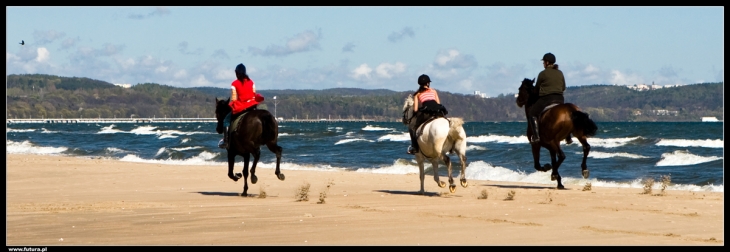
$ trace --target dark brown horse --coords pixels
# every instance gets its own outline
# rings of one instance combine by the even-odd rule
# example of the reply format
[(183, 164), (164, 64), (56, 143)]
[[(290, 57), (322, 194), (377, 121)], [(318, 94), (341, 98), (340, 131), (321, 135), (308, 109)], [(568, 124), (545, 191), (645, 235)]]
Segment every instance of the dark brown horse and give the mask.
[[(583, 157), (581, 166), (583, 178), (589, 178), (589, 171), (587, 168), (586, 161), (590, 150), (590, 146), (587, 142), (587, 137), (596, 135), (597, 126), (589, 117), (587, 113), (583, 112), (576, 105), (569, 103), (565, 103), (554, 106), (547, 111), (543, 111), (538, 120), (539, 136), (540, 140), (538, 144), (532, 144), (532, 152), (534, 160), (534, 165), (536, 170), (545, 172), (552, 169), (551, 180), (557, 180), (557, 189), (564, 189), (558, 170), (565, 158), (565, 155), (560, 147), (560, 143), (564, 138), (568, 143), (572, 142), (570, 138), (571, 134), (576, 137), (583, 147)], [(525, 107), (526, 118), (531, 105), (537, 100), (536, 94), (531, 96), (533, 88), (534, 79), (532, 80), (525, 78), (522, 82), (516, 102), (519, 107)], [(539, 161), (540, 151), (540, 147), (543, 147), (550, 151), (551, 164), (546, 164), (541, 168)], [(533, 132), (528, 122), (527, 134), (527, 138), (531, 139)]]
[[(235, 158), (238, 154), (244, 158), (244, 165), (243, 169), (244, 185), (242, 196), (247, 196), (248, 184), (247, 182), (249, 170), (248, 170), (250, 155), (253, 155), (254, 159), (250, 170), (251, 174), (251, 184), (257, 184), (257, 178), (255, 174), (255, 169), (260, 157), (260, 145), (266, 145), (268, 149), (276, 155), (276, 165), (275, 174), (279, 180), (283, 181), (286, 177), (280, 171), (280, 163), (282, 151), (281, 147), (277, 145), (278, 137), (278, 124), (272, 114), (266, 110), (253, 109), (242, 115), (241, 121), (235, 129), (230, 128), (228, 155), (228, 177), (235, 181), (241, 178), (241, 173), (233, 173)], [(231, 112), (229, 104), (230, 99), (226, 100), (218, 100), (216, 97), (216, 107), (215, 111), (217, 122), (216, 130), (219, 134), (223, 134), (225, 129), (223, 125), (223, 121), (227, 114)], [(233, 122), (236, 118), (231, 118), (231, 127), (233, 127)]]

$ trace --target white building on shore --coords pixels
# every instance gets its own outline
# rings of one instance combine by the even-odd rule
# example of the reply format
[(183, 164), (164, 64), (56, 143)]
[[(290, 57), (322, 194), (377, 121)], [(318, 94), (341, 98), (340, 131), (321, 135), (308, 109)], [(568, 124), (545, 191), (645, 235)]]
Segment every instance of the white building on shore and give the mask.
[(131, 88), (132, 85), (130, 84), (119, 84), (115, 83), (112, 85), (119, 86), (125, 88)]

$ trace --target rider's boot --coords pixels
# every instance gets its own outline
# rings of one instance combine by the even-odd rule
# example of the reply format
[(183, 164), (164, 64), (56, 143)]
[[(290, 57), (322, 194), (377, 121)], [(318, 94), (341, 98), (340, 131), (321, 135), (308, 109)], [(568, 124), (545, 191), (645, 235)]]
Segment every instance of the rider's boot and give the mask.
[(228, 128), (226, 128), (223, 134), (224, 134), (224, 138), (219, 142), (218, 147), (224, 149), (228, 149), (228, 137), (229, 133), (228, 132)]
[(533, 134), (530, 142), (532, 143), (536, 143), (540, 141), (538, 127), (538, 119), (535, 117), (531, 117), (530, 123), (531, 122), (532, 124)]
[(409, 132), (411, 139), (411, 146), (409, 146), (407, 153), (407, 154), (414, 155), (419, 151), (417, 139), (416, 135), (414, 131), (415, 130), (409, 130)]

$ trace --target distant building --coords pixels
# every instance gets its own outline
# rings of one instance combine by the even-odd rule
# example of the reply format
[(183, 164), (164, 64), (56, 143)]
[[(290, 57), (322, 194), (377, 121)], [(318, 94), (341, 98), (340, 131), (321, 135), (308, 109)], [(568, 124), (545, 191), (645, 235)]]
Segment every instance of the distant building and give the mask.
[(474, 95), (481, 98), (489, 98), (486, 94), (482, 93), (479, 91), (474, 91)]
[(662, 110), (652, 110), (652, 112), (659, 116), (665, 116), (669, 115), (676, 116), (678, 115), (678, 111)]
[(130, 84), (116, 84), (116, 83), (113, 85), (118, 86), (125, 88), (131, 88), (132, 85)]
[(702, 122), (719, 122), (719, 120), (715, 117), (703, 117), (701, 118)]

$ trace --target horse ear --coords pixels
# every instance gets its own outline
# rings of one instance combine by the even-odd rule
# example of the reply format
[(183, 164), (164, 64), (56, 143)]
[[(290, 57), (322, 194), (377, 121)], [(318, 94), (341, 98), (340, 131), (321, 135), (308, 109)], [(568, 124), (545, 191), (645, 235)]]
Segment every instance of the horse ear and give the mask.
[(215, 102), (218, 103), (219, 99), (218, 101), (217, 97), (215, 97)]

